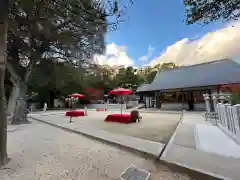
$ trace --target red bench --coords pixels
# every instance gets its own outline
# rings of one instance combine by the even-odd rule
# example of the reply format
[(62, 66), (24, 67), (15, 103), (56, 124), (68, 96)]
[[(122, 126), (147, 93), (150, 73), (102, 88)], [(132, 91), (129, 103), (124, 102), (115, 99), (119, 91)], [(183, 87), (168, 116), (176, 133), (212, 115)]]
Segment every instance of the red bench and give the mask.
[(65, 116), (69, 116), (70, 118), (70, 124), (72, 121), (71, 122), (72, 118), (73, 117), (85, 116), (85, 113), (82, 111), (72, 110), (74, 111), (67, 111), (65, 114)]
[(107, 122), (114, 122), (125, 123), (129, 123), (133, 122), (131, 120), (131, 115), (129, 114), (110, 114), (110, 116), (109, 114), (105, 120)]
[(107, 111), (107, 109), (105, 108), (96, 108), (96, 111)]

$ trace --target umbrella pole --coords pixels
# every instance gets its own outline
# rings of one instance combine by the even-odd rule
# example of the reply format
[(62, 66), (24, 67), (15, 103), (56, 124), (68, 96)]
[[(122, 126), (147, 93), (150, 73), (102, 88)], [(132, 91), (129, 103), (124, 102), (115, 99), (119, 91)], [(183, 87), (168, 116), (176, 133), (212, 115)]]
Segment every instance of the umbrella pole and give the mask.
[(121, 96), (121, 103), (120, 101), (121, 105), (121, 115), (122, 113), (122, 106), (123, 100), (123, 96)]
[(122, 113), (122, 102), (121, 104), (121, 115)]
[(122, 101), (121, 103), (122, 100), (120, 95), (119, 94), (120, 100), (120, 112), (122, 115)]

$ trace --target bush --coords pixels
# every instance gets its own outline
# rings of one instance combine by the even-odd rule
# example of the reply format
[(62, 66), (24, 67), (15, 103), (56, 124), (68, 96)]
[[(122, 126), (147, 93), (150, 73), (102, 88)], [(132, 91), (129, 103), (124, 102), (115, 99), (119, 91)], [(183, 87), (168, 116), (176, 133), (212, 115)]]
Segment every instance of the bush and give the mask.
[(236, 92), (232, 93), (231, 99), (232, 97), (232, 103), (233, 105), (238, 104), (240, 104), (240, 92)]

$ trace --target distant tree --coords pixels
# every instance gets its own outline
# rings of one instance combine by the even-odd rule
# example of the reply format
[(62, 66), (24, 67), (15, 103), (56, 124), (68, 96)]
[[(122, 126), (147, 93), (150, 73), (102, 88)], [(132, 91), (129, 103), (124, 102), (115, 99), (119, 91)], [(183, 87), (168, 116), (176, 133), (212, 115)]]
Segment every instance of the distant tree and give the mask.
[(84, 79), (86, 83), (86, 87), (90, 87), (100, 89), (104, 91), (104, 93), (106, 93), (112, 89), (115, 88), (115, 84), (113, 80), (114, 75), (114, 71), (111, 67), (106, 65), (102, 65), (92, 64), (91, 68), (88, 69)]
[(184, 3), (186, 7), (186, 23), (189, 24), (199, 23), (203, 24), (207, 24), (217, 20), (229, 21), (230, 20), (236, 20), (239, 18), (240, 14), (240, 0), (184, 0)]
[(85, 83), (83, 79), (84, 79), (84, 70), (80, 67), (76, 67), (66, 62), (57, 62), (45, 60), (43, 61), (34, 68), (31, 74), (28, 84), (28, 95), (35, 94), (34, 100), (41, 103), (47, 102), (49, 107), (53, 107), (54, 103), (54, 99), (62, 96), (66, 96), (72, 93), (83, 92)]
[(141, 70), (139, 73), (142, 78), (144, 79), (144, 83), (152, 83), (152, 82), (154, 79), (156, 75), (159, 70), (164, 70), (178, 67), (178, 66), (171, 62), (169, 63), (159, 63), (155, 65), (152, 67), (146, 67), (142, 69)]
[(118, 72), (114, 78), (114, 81), (116, 85), (116, 87), (121, 87), (131, 89), (134, 91), (136, 90), (143, 81), (143, 80), (137, 73), (137, 69), (134, 68), (129, 66), (130, 67), (124, 68), (120, 68), (118, 71)]
[(175, 68), (178, 66), (174, 64), (175, 63), (169, 62), (167, 63), (162, 63), (156, 64), (153, 68), (153, 69), (160, 70), (164, 70), (168, 69)]
[(157, 70), (154, 70), (150, 72), (146, 75), (146, 81), (148, 84), (152, 83), (157, 73)]
[[(26, 102), (27, 84), (32, 71), (41, 60), (52, 60), (67, 61), (78, 66), (86, 65), (95, 53), (101, 54), (104, 52), (105, 46), (104, 36), (107, 31), (115, 29), (120, 21), (127, 4), (123, 8), (117, 0), (104, 1), (94, 0), (55, 0), (49, 1), (41, 0), (37, 1), (27, 0), (16, 0), (18, 1), (13, 1), (9, 17), (10, 24), (8, 34), (9, 39), (8, 44), (8, 64), (7, 68), (11, 75), (12, 82), (16, 88), (14, 89), (20, 89), (19, 93), (12, 97), (16, 97), (16, 103), (10, 112), (15, 112), (12, 116), (12, 123), (18, 123), (22, 121), (26, 121), (26, 116), (22, 115), (26, 106)], [(17, 93), (16, 91), (11, 94)]]
[(231, 97), (232, 99), (232, 103), (233, 105), (238, 104), (240, 103), (240, 92), (233, 92)]

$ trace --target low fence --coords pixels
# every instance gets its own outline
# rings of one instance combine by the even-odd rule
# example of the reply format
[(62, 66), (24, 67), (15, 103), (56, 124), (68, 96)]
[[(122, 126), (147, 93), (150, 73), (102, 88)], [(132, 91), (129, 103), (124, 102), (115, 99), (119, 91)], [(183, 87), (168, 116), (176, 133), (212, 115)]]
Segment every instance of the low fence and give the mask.
[[(179, 103), (162, 103), (161, 108), (163, 110), (178, 110), (187, 109), (185, 110), (189, 109), (189, 107), (188, 103), (183, 103), (185, 104)], [(205, 109), (205, 104), (203, 103), (195, 103), (194, 105), (194, 109), (197, 111), (204, 111)]]
[(126, 105), (126, 108), (130, 108), (137, 107), (139, 105), (138, 101), (128, 101)]
[[(116, 109), (120, 110), (121, 108), (121, 104), (89, 104), (88, 107), (90, 109), (104, 108), (107, 109), (115, 109), (118, 110)], [(122, 104), (122, 108), (123, 110), (126, 109), (126, 104)]]
[(218, 103), (217, 106), (216, 111), (217, 109), (217, 125), (228, 134), (231, 136), (240, 143), (240, 104), (235, 105), (227, 104)]

